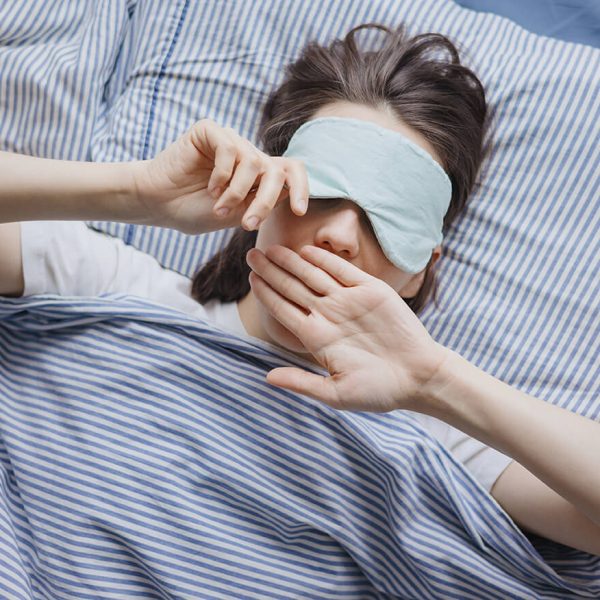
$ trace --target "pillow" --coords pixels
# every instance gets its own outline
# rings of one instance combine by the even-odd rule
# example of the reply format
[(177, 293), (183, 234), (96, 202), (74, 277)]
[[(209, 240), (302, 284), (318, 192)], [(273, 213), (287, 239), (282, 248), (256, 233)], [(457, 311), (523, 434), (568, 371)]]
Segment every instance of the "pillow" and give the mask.
[(457, 3), (468, 8), (481, 11), (492, 12), (505, 16), (518, 23), (527, 29), (536, 33), (568, 41), (590, 45), (600, 49), (600, 3), (596, 0), (571, 0), (564, 2), (557, 0), (530, 0), (526, 2), (519, 0), (458, 0)]
[(0, 7), (0, 139), (0, 149), (37, 156), (78, 160), (86, 160), (94, 127), (110, 93), (110, 83), (134, 4), (132, 0), (108, 0), (96, 3), (88, 3), (63, 1), (29, 0), (24, 10), (22, 3), (3, 3)]
[[(114, 1), (82, 7), (66, 2), (49, 5), (39, 0), (31, 2), (26, 13), (8, 9), (0, 20), (0, 69), (4, 100), (0, 137), (3, 148), (37, 155), (76, 158), (87, 152), (92, 160), (121, 160), (154, 156), (196, 120), (208, 116), (255, 142), (260, 109), (268, 94), (282, 79), (284, 66), (295, 58), (310, 39), (325, 43), (363, 22), (374, 21), (393, 26), (404, 21), (410, 34), (433, 30), (449, 36), (459, 48), (463, 62), (477, 73), (486, 89), (494, 120), (492, 154), (482, 167), (480, 187), (472, 195), (466, 211), (443, 241), (444, 256), (438, 264), (439, 306), (430, 303), (420, 316), (434, 337), (496, 376), (532, 394), (597, 419), (600, 415), (598, 364), (599, 253), (597, 180), (600, 94), (600, 50), (534, 35), (504, 17), (463, 9), (450, 0), (351, 1), (331, 0), (318, 12), (301, 0), (222, 3), (216, 0), (165, 3), (158, 0)], [(93, 223), (157, 257), (163, 265), (189, 275), (223, 245), (231, 232), (192, 236), (152, 227)], [(365, 47), (378, 42), (376, 35), (363, 38)]]

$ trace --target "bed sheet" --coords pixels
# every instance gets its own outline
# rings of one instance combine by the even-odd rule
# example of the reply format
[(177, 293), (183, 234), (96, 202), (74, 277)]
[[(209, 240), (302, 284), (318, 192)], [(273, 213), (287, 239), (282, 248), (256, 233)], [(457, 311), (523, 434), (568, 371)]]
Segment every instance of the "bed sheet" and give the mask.
[(258, 340), (235, 336), (204, 322), (138, 299), (113, 294), (96, 299), (41, 296), (0, 302), (0, 595), (11, 599), (54, 598), (76, 599), (127, 598), (278, 599), (351, 600), (480, 598), (488, 600), (599, 597), (600, 585), (591, 557), (567, 550), (562, 559), (578, 554), (578, 571), (563, 577), (553, 570), (489, 495), (449, 453), (419, 427), (408, 411), (380, 414), (339, 412), (311, 399), (269, 386), (264, 379), (268, 369), (286, 364), (308, 365)]

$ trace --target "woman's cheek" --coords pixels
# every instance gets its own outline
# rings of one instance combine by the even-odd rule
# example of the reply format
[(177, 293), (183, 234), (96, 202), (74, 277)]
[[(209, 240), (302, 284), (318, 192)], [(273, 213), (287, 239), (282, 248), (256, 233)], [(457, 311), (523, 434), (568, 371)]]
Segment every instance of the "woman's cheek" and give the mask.
[(286, 214), (285, 206), (279, 205), (271, 212), (260, 226), (255, 246), (259, 249), (264, 251), (268, 246), (276, 244), (283, 245), (287, 245), (286, 239), (289, 235), (289, 232), (293, 230), (289, 225), (289, 219)]

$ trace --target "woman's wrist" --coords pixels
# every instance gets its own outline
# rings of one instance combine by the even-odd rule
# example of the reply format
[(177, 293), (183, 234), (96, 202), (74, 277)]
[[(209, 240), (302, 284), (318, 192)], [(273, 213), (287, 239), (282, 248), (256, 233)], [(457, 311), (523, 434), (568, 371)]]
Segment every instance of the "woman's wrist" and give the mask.
[(490, 411), (484, 398), (486, 386), (486, 379), (491, 376), (477, 368), (456, 352), (448, 348), (438, 345), (439, 355), (437, 366), (423, 384), (421, 388), (419, 411), (445, 421), (450, 424), (472, 435), (481, 433), (488, 429), (490, 422), (489, 416)]
[(85, 205), (85, 197), (78, 206), (74, 207), (74, 211), (85, 214), (85, 220), (102, 220), (135, 223), (141, 220), (145, 216), (139, 193), (136, 174), (139, 169), (139, 160), (130, 162), (110, 163), (93, 163), (95, 170), (90, 172), (88, 206)]
[(415, 406), (410, 409), (434, 416), (445, 410), (445, 396), (444, 391), (450, 383), (454, 369), (451, 363), (455, 360), (453, 351), (436, 342), (431, 352), (428, 356), (428, 363), (414, 374), (415, 386)]
[(119, 206), (123, 216), (123, 221), (139, 224), (150, 225), (160, 225), (154, 209), (156, 193), (153, 189), (148, 177), (148, 160), (138, 160), (125, 163), (119, 163), (123, 168), (121, 182)]

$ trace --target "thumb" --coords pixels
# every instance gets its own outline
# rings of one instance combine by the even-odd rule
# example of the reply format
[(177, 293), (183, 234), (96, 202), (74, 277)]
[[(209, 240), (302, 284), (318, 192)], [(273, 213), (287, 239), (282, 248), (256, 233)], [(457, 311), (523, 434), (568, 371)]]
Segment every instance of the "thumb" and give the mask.
[(284, 388), (298, 393), (307, 395), (325, 403), (334, 408), (340, 408), (341, 403), (338, 396), (335, 384), (331, 377), (322, 376), (294, 367), (282, 367), (271, 370), (267, 375), (267, 382), (275, 386)]

